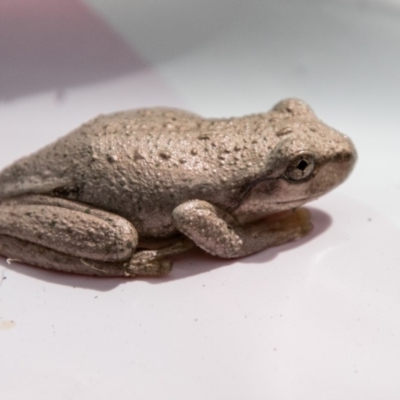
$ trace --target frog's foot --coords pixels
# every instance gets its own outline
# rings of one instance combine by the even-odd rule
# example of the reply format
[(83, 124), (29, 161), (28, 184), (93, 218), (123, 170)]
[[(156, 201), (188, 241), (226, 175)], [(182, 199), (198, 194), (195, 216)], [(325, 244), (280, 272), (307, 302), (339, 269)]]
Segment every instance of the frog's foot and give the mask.
[(135, 253), (129, 262), (125, 269), (127, 276), (159, 276), (164, 275), (170, 272), (172, 268), (172, 261), (169, 259), (157, 256), (157, 250), (145, 250)]
[(178, 239), (169, 246), (153, 250), (141, 250), (134, 253), (127, 266), (125, 267), (126, 275), (131, 276), (157, 276), (164, 275), (170, 272), (172, 268), (172, 261), (166, 257), (182, 253), (196, 246), (192, 241), (185, 237), (183, 237)]

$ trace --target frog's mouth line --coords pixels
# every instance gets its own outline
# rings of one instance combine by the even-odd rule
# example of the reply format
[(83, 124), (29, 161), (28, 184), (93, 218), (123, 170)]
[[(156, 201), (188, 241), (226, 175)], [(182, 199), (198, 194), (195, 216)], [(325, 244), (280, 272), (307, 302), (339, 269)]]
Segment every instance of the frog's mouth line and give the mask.
[(312, 196), (308, 197), (305, 197), (291, 200), (285, 201), (278, 201), (275, 203), (280, 204), (287, 204), (294, 203), (309, 202), (317, 199), (320, 196)]

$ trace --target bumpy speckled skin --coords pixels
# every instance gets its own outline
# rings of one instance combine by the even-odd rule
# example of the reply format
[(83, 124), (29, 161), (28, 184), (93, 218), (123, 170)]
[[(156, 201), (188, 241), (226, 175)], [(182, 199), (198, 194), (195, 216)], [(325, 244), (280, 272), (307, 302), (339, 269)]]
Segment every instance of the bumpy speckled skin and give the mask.
[[(301, 210), (278, 219), (269, 217), (282, 211), (292, 210), (334, 188), (348, 176), (355, 162), (356, 152), (349, 139), (321, 122), (304, 101), (289, 99), (277, 104), (271, 112), (230, 119), (205, 119), (184, 111), (158, 108), (129, 111), (98, 117), (38, 152), (11, 165), (0, 173), (0, 253), (40, 266), (87, 274), (116, 275), (161, 274), (171, 269), (171, 262), (164, 257), (186, 250), (196, 244), (212, 254), (223, 257), (238, 257), (298, 238), (310, 230), (309, 218)], [(134, 251), (143, 238), (173, 238), (161, 249)], [(307, 162), (306, 170), (296, 169), (303, 156)], [(304, 177), (291, 179), (288, 166)]]

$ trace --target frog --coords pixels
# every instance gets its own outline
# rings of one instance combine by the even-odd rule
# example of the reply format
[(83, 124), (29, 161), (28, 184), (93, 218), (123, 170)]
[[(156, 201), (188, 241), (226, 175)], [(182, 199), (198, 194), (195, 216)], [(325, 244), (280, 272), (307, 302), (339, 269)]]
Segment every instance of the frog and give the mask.
[(356, 148), (350, 138), (321, 121), (305, 101), (289, 97), (277, 103), (270, 111), (232, 118), (204, 118), (194, 113), (174, 108), (145, 108), (100, 115), (40, 150), (11, 164), (0, 172), (0, 255), (35, 266), (78, 274), (113, 277), (161, 276), (171, 271), (174, 256), (198, 247), (213, 256), (225, 259), (240, 258), (299, 239), (309, 233), (313, 227), (310, 214), (302, 205), (318, 198), (339, 185), (350, 175), (357, 158)]

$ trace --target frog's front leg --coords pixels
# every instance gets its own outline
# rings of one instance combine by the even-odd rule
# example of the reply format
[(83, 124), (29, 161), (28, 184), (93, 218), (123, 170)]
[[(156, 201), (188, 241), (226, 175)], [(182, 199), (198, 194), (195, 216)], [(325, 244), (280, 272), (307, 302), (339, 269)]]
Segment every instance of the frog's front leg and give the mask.
[(172, 263), (164, 259), (165, 255), (174, 254), (183, 248), (176, 243), (169, 246), (170, 252), (165, 249), (153, 251), (135, 251), (138, 241), (138, 235), (134, 227), (131, 223), (120, 216), (71, 201), (47, 196), (31, 195), (0, 202), (0, 254), (42, 267), (84, 274), (111, 276), (142, 275), (157, 275), (169, 272)]
[(225, 258), (233, 258), (240, 257), (255, 253), (270, 247), (279, 245), (302, 237), (312, 229), (308, 211), (304, 209), (299, 209), (289, 213), (285, 218), (277, 219), (265, 219), (242, 226), (238, 224), (234, 217), (208, 202), (200, 200), (191, 200), (176, 207), (173, 212), (173, 221), (176, 227), (204, 250), (211, 254)]

